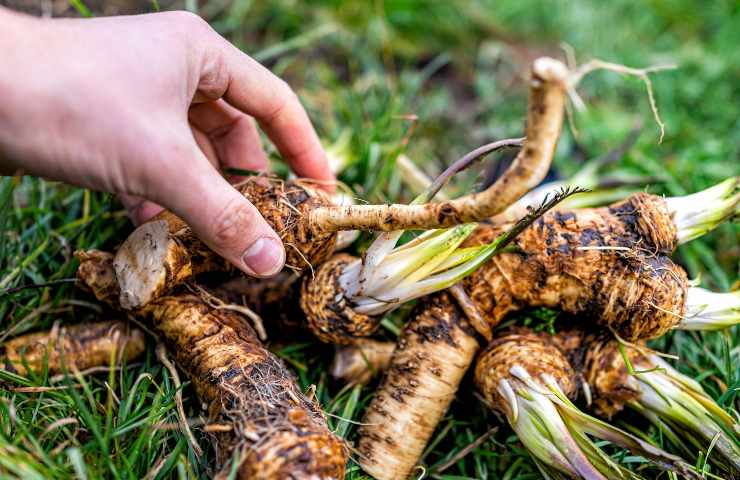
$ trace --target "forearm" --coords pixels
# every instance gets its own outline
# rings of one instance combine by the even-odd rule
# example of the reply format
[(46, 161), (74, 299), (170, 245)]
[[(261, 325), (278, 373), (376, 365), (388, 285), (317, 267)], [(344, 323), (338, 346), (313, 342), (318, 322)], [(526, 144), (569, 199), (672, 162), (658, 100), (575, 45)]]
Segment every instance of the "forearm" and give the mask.
[(97, 54), (89, 48), (95, 28), (92, 23), (75, 20), (44, 20), (2, 9), (0, 13), (0, 29), (5, 33), (0, 40), (0, 51), (7, 52), (0, 60), (0, 92), (3, 100), (0, 104), (0, 174), (27, 174), (61, 181), (98, 190), (119, 191), (122, 180), (110, 177), (106, 162), (113, 159), (116, 152), (104, 152), (105, 138), (111, 138), (111, 130), (125, 138), (127, 134), (119, 121), (114, 128), (106, 128), (115, 108), (108, 99), (114, 97), (106, 92), (108, 72), (104, 63), (95, 61)]
[(27, 109), (41, 100), (35, 97), (31, 88), (34, 78), (39, 76), (33, 69), (38, 59), (31, 54), (37, 41), (38, 29), (42, 22), (33, 17), (0, 7), (0, 42), (0, 51), (4, 52), (0, 60), (0, 94), (3, 100), (0, 104), (0, 175), (23, 173), (19, 159), (27, 155), (24, 138), (20, 133), (24, 130), (28, 133), (33, 126), (29, 124)]
[[(5, 32), (0, 37), (0, 51), (5, 52), (0, 65), (0, 94), (5, 98), (12, 98), (14, 89), (11, 79), (13, 64), (12, 60), (15, 54), (14, 51), (19, 38), (19, 23), (22, 22), (22, 15), (16, 13), (6, 8), (0, 6), (0, 31)], [(8, 147), (3, 140), (4, 133), (10, 120), (7, 102), (0, 102), (0, 175), (10, 175), (14, 173), (10, 163)]]

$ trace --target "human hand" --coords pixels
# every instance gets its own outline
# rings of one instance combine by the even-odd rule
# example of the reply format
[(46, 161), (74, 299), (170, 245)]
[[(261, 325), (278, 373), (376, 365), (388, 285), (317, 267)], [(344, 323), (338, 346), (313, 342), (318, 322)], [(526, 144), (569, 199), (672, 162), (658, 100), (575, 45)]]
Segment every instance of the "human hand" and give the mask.
[(183, 218), (205, 243), (248, 274), (267, 277), (281, 270), (286, 255), (280, 239), (255, 208), (221, 176), (219, 168), (230, 167), (265, 171), (267, 162), (253, 117), (298, 175), (326, 181), (334, 180), (319, 140), (299, 100), (287, 84), (222, 38), (198, 17), (185, 11), (87, 20), (41, 20), (0, 9), (0, 50), (4, 52), (0, 65), (0, 174), (26, 173), (120, 195), (135, 222), (142, 222), (158, 212), (161, 204)]

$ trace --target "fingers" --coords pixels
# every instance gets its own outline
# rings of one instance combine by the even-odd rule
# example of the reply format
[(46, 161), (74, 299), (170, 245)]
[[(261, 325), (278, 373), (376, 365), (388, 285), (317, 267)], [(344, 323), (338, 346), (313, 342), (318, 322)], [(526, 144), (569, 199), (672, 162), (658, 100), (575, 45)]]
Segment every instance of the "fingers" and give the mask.
[[(129, 217), (133, 223), (137, 226), (149, 220), (163, 210), (163, 207), (147, 200), (141, 196), (124, 194), (118, 194), (117, 196), (127, 211)], [(220, 164), (217, 152), (208, 136), (195, 127), (191, 127), (192, 133), (197, 145), (214, 168), (219, 168)]]
[[(335, 180), (324, 151), (304, 109), (296, 95), (286, 83), (274, 75), (263, 66), (220, 37), (214, 35), (210, 53), (207, 48), (205, 54), (210, 59), (220, 58), (220, 61), (204, 61), (200, 91), (223, 88), (222, 95), (227, 102), (256, 119), (294, 171), (299, 175), (329, 182)], [(224, 77), (224, 84), (213, 80)], [(206, 96), (213, 96), (213, 92), (205, 92)]]
[(285, 260), (285, 251), (280, 239), (250, 202), (224, 179), (208, 161), (193, 140), (191, 145), (175, 149), (178, 164), (173, 175), (157, 175), (151, 180), (155, 183), (146, 189), (153, 193), (148, 195), (180, 216), (207, 245), (247, 274), (259, 277), (272, 276), (281, 270)]
[[(257, 171), (266, 171), (268, 167), (268, 159), (262, 147), (260, 137), (254, 122), (251, 118), (222, 100), (218, 100), (194, 105), (189, 112), (189, 120), (196, 130), (204, 134), (215, 152), (220, 164), (221, 168), (234, 168)], [(199, 146), (203, 143), (199, 140)]]
[[(136, 195), (118, 194), (117, 196), (126, 210), (129, 217), (133, 223), (137, 226), (147, 221), (162, 211), (163, 207)], [(219, 168), (219, 160), (216, 152), (209, 138), (203, 133), (196, 128), (192, 128), (192, 133), (197, 145), (214, 168)]]

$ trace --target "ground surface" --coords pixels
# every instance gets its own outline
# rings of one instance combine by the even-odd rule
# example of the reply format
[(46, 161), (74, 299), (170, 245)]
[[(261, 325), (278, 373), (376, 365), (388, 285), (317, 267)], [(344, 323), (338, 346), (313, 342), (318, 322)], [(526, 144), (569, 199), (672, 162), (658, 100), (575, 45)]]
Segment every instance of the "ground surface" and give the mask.
[[(575, 115), (576, 137), (570, 128), (560, 142), (556, 162), (556, 175), (569, 176), (585, 161), (613, 149), (638, 118), (645, 124), (639, 140), (616, 168), (622, 171), (661, 176), (666, 182), (650, 191), (678, 194), (699, 190), (727, 176), (740, 174), (740, 125), (736, 109), (740, 102), (740, 7), (735, 1), (693, 2), (687, 0), (634, 2), (623, 0), (609, 2), (501, 1), (450, 2), (398, 0), (381, 2), (215, 0), (202, 4), (134, 4), (129, 0), (85, 4), (50, 1), (0, 0), (3, 4), (40, 14), (66, 15), (132, 13), (168, 8), (195, 8), (220, 32), (290, 81), (299, 92), (327, 145), (348, 132), (353, 160), (341, 178), (363, 198), (373, 202), (411, 198), (394, 173), (395, 156), (404, 152), (430, 174), (484, 141), (521, 134), (525, 104), (521, 78), (530, 59), (542, 53), (564, 57), (561, 41), (572, 47), (580, 61), (596, 57), (633, 66), (674, 63), (679, 69), (653, 75), (657, 102), (667, 126), (665, 140), (660, 145), (641, 81), (604, 72), (591, 76), (580, 89), (589, 110)], [(167, 371), (160, 366), (151, 343), (146, 357), (122, 370), (103, 375), (52, 382), (46, 377), (23, 379), (0, 373), (0, 477), (38, 478), (205, 477), (209, 459), (198, 460), (175, 428), (174, 388)], [(99, 316), (99, 307), (68, 283), (77, 268), (71, 254), (77, 248), (113, 248), (131, 229), (118, 203), (108, 196), (29, 178), (0, 180), (0, 340), (33, 330)], [(423, 459), (427, 474), (435, 478), (536, 478), (540, 477), (513, 433), (483, 408), (466, 387), (439, 428)], [(655, 345), (681, 357), (678, 367), (696, 379), (729, 410), (738, 409), (740, 329), (725, 333), (670, 335)], [(308, 340), (274, 339), (270, 346), (294, 368), (304, 388), (313, 384), (337, 431), (351, 441), (374, 387), (347, 389), (335, 383), (325, 373), (332, 352)], [(722, 290), (737, 288), (740, 228), (725, 226), (709, 236), (680, 249), (676, 258), (707, 287)], [(466, 446), (497, 425), (499, 430), (465, 456), (450, 463)], [(186, 411), (195, 419), (202, 413), (190, 387), (185, 385)], [(460, 190), (496, 171), (492, 166), (483, 174), (457, 179)], [(383, 334), (391, 338), (404, 315), (402, 311), (387, 322)], [(656, 434), (639, 422), (634, 426), (661, 443)], [(361, 471), (352, 464), (347, 478), (363, 478)], [(48, 283), (47, 287), (18, 290), (19, 286)], [(204, 432), (194, 429), (203, 446), (208, 445)]]

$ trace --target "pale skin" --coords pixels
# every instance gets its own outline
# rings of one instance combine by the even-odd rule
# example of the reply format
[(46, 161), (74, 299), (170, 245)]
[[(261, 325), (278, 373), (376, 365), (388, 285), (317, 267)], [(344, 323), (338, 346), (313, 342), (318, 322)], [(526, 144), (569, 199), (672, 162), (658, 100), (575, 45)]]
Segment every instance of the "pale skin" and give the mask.
[(0, 94), (0, 175), (29, 174), (118, 195), (136, 224), (148, 220), (165, 206), (184, 219), (209, 246), (250, 276), (270, 276), (281, 270), (286, 255), (280, 239), (256, 210), (220, 173), (226, 167), (263, 171), (269, 165), (257, 130), (261, 127), (297, 175), (331, 183), (334, 179), (316, 134), (297, 96), (286, 83), (221, 37), (196, 15), (176, 12), (85, 20), (40, 20), (0, 8)]

